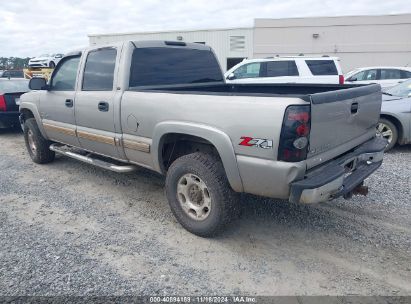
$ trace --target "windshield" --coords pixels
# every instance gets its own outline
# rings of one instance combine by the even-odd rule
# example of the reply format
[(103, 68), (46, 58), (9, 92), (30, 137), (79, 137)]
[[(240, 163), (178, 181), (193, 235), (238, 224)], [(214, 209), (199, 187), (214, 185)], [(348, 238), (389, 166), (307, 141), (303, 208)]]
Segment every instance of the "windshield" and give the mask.
[(411, 92), (411, 79), (406, 81), (405, 81), (391, 88), (386, 90), (385, 93), (387, 93), (390, 95), (401, 97), (408, 97)]
[(29, 89), (28, 85), (29, 81), (27, 80), (4, 80), (0, 81), (0, 94), (4, 93), (25, 92), (29, 91)]
[(352, 70), (347, 73), (346, 73), (344, 77), (347, 78), (351, 77), (353, 75), (359, 71), (361, 70), (357, 68), (357, 69)]

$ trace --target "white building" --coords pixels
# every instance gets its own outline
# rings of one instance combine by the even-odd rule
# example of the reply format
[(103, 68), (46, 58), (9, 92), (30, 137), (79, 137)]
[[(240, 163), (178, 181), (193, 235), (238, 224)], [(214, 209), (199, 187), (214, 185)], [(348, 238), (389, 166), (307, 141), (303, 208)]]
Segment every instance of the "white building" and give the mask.
[(378, 65), (411, 66), (411, 14), (403, 14), (399, 15), (363, 16), (324, 17), (306, 18), (272, 19), (255, 19), (253, 28), (214, 29), (204, 30), (151, 32), (89, 35), (90, 44), (95, 45), (124, 40), (178, 40), (203, 43), (211, 46), (216, 53), (222, 67), (224, 71), (245, 58), (260, 58), (278, 55), (329, 55), (340, 57), (344, 72), (358, 67)]

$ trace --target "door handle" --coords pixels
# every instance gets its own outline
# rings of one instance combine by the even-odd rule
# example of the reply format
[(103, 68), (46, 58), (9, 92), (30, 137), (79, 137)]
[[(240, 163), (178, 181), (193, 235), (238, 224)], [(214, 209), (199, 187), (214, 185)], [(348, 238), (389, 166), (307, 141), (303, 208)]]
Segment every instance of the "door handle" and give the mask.
[(355, 102), (351, 104), (351, 114), (354, 114), (358, 112), (359, 105), (358, 102)]
[(109, 110), (109, 104), (106, 102), (102, 101), (98, 103), (98, 110), (102, 112), (108, 112)]
[(70, 107), (69, 108), (73, 107), (73, 103), (74, 104), (72, 99), (66, 99), (65, 102), (66, 107)]

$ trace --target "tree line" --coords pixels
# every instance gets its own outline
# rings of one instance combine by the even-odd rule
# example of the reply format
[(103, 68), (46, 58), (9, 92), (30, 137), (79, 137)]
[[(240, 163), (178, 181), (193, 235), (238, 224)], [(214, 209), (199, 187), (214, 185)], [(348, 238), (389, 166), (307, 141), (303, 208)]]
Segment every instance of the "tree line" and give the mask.
[(17, 69), (22, 69), (28, 67), (29, 57), (25, 58), (15, 57), (0, 57), (0, 70)]

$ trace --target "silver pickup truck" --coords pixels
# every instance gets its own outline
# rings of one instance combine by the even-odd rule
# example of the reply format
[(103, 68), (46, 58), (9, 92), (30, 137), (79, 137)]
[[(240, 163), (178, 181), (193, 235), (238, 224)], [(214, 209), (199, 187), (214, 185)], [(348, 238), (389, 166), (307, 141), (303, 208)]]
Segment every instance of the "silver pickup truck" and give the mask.
[(58, 153), (117, 172), (131, 172), (141, 166), (166, 175), (166, 194), (172, 211), (180, 223), (189, 231), (200, 236), (212, 236), (219, 232), (236, 214), (238, 193), (246, 193), (287, 200), (293, 203), (315, 203), (324, 202), (340, 196), (349, 197), (354, 193), (366, 191), (363, 181), (381, 165), (386, 141), (376, 137), (375, 128), (379, 118), (381, 103), (381, 86), (278, 84), (226, 84), (213, 51), (205, 45), (165, 41), (128, 41), (101, 47), (91, 47), (67, 54), (58, 64), (48, 84), (43, 78), (33, 78), (30, 83), (31, 92), (22, 95), (20, 109), (26, 145), (32, 160), (41, 164), (51, 162)]

